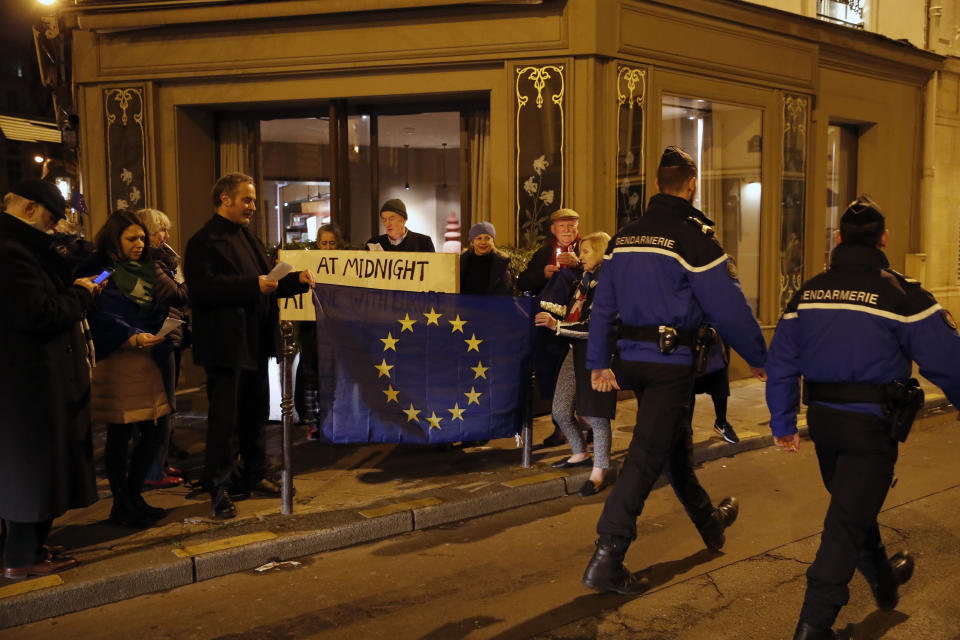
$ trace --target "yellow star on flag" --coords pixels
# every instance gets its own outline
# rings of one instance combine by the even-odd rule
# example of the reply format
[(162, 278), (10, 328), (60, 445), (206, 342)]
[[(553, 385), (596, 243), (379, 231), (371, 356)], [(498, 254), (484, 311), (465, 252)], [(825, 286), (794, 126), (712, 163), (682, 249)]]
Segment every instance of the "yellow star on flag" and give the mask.
[(382, 391), (386, 396), (386, 402), (388, 403), (393, 402), (398, 403), (398, 390), (392, 389), (392, 384), (388, 384), (388, 388)]
[(475, 334), (472, 334), (471, 339), (463, 341), (467, 343), (468, 347), (467, 352), (471, 351), (471, 350), (479, 352), (478, 346), (484, 341), (476, 338)]
[(412, 334), (413, 330), (413, 326), (416, 321), (409, 318), (408, 312), (403, 319), (397, 321), (402, 325), (401, 333), (409, 330)]
[(421, 411), (415, 409), (411, 402), (410, 408), (406, 410), (401, 411), (406, 414), (408, 418), (408, 422), (411, 421), (416, 421), (419, 425), (419, 420), (418, 416)]
[(463, 327), (467, 322), (460, 319), (460, 315), (457, 315), (455, 320), (449, 322), (453, 327), (451, 333), (459, 331), (459, 332), (463, 333)]
[(423, 313), (427, 319), (426, 325), (428, 326), (432, 324), (438, 326), (439, 326), (438, 320), (441, 316), (441, 314), (435, 312), (435, 310), (432, 306), (430, 313)]
[(466, 409), (460, 409), (457, 402), (453, 408), (448, 410), (452, 415), (451, 420), (459, 419), (459, 420), (463, 421), (462, 415)]
[(396, 351), (395, 345), (399, 340), (392, 338), (392, 333), (388, 331), (388, 336), (384, 339), (380, 339), (384, 344), (384, 351), (391, 350)]
[(379, 372), (378, 378), (385, 376), (390, 377), (390, 371), (393, 367), (393, 365), (388, 365), (383, 358), (380, 365), (374, 365)]
[(478, 366), (470, 368), (475, 372), (475, 379), (482, 378), (486, 379), (485, 372), (490, 368), (482, 366), (482, 361), (478, 361)]
[(479, 397), (483, 394), (479, 392), (476, 392), (474, 387), (471, 387), (471, 391), (463, 394), (468, 398), (468, 406), (471, 404), (479, 404)]
[(429, 430), (435, 428), (439, 430), (442, 430), (439, 423), (443, 418), (435, 416), (435, 412), (431, 412), (431, 416), (425, 420), (430, 423)]

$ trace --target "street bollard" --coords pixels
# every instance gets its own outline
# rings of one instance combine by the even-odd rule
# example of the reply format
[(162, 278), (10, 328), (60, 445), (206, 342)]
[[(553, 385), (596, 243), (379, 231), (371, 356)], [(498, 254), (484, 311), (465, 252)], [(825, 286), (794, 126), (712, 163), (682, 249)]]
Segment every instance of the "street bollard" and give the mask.
[(293, 415), (294, 401), (294, 380), (293, 363), (296, 352), (296, 344), (294, 338), (294, 324), (289, 321), (281, 321), (280, 326), (282, 340), (280, 369), (281, 385), (281, 402), (282, 446), (283, 464), (281, 482), (281, 514), (286, 515), (292, 514), (293, 487), (292, 448)]
[(522, 455), (522, 468), (530, 468), (532, 465), (532, 439), (533, 401), (536, 390), (535, 383), (535, 374), (531, 374), (530, 384), (526, 396), (524, 404), (524, 415), (522, 427), (523, 452)]

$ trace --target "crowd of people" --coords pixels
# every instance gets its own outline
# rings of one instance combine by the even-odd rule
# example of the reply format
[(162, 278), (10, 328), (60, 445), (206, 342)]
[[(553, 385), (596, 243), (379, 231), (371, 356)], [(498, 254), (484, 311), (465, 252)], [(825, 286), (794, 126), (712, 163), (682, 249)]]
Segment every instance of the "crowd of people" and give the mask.
[[(715, 240), (713, 222), (693, 206), (698, 167), (684, 150), (668, 146), (660, 161), (654, 194), (643, 216), (611, 236), (602, 230), (580, 236), (578, 212), (561, 208), (551, 215), (550, 235), (515, 278), (496, 242), (496, 229), (490, 221), (473, 224), (459, 265), (462, 295), (534, 295), (541, 306), (535, 314), (534, 366), (539, 393), (550, 401), (555, 430), (544, 444), (568, 443), (570, 450), (554, 468), (593, 467), (578, 495), (593, 496), (610, 486), (611, 425), (620, 388), (632, 389), (638, 402), (633, 438), (598, 522), (596, 545), (581, 582), (595, 591), (636, 594), (648, 586), (622, 564), (648, 495), (663, 472), (709, 550), (720, 551), (740, 509), (736, 498), (728, 496), (715, 505), (697, 478), (691, 459), (694, 395), (708, 392), (714, 400), (716, 432), (729, 443), (738, 439), (726, 416), (730, 348), (737, 351), (766, 386), (775, 445), (796, 452), (800, 377), (824, 484), (831, 495), (820, 548), (811, 569), (794, 640), (833, 639), (831, 626), (848, 596), (848, 584), (856, 568), (865, 575), (880, 608), (896, 607), (899, 586), (913, 575), (913, 558), (906, 552), (887, 557), (877, 523), (897, 455), (923, 397), (910, 374), (911, 361), (955, 403), (960, 402), (960, 377), (953, 366), (960, 356), (960, 334), (954, 321), (918, 283), (890, 270), (883, 252), (888, 235), (879, 206), (862, 196), (843, 213), (830, 269), (805, 283), (786, 307), (769, 348), (738, 281), (735, 265)], [(279, 496), (280, 488), (269, 475), (264, 441), (269, 399), (267, 360), (277, 354), (278, 298), (302, 294), (316, 283), (311, 270), (272, 276), (274, 262), (249, 226), (258, 200), (253, 177), (234, 172), (219, 179), (212, 189), (213, 216), (186, 244), (184, 264), (166, 242), (171, 222), (160, 210), (114, 211), (87, 248), (80, 242), (67, 251), (52, 232), (65, 215), (65, 202), (53, 184), (40, 180), (23, 180), (6, 195), (0, 221), (0, 345), (3, 371), (0, 470), (4, 576), (15, 580), (72, 567), (76, 561), (45, 543), (54, 517), (96, 501), (91, 421), (106, 424), (105, 462), (112, 496), (111, 521), (125, 527), (148, 527), (166, 514), (143, 499), (144, 486), (174, 486), (182, 473), (168, 461), (181, 351), (192, 345), (194, 363), (204, 368), (209, 403), (203, 484), (210, 494), (212, 515), (223, 520), (237, 515), (234, 498), (255, 493)], [(312, 326), (303, 326), (296, 407), (312, 424), (310, 439), (322, 439), (319, 426), (333, 405), (333, 350)], [(366, 242), (373, 251), (434, 251), (431, 238), (408, 229), (406, 204), (390, 198), (379, 211), (385, 233)], [(330, 223), (319, 228), (316, 248), (335, 251), (344, 245), (339, 229)]]

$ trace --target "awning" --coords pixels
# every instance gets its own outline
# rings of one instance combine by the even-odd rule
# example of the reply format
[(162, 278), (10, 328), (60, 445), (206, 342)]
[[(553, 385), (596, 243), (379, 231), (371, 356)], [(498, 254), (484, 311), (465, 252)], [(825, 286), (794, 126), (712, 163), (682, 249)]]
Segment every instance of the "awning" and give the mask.
[(12, 116), (0, 115), (0, 129), (5, 137), (10, 140), (30, 142), (47, 142), (62, 143), (62, 138), (61, 132), (55, 123), (51, 122), (21, 118)]

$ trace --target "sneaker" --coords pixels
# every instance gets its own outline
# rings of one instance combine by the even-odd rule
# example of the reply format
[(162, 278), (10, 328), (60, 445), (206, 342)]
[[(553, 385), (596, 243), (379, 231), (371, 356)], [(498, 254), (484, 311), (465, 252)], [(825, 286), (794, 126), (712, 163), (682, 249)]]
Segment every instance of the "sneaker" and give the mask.
[(183, 477), (171, 475), (167, 474), (161, 480), (144, 480), (144, 486), (151, 488), (168, 488), (180, 485), (183, 480)]
[(725, 421), (721, 422), (717, 421), (714, 426), (715, 431), (728, 443), (735, 444), (739, 442), (740, 440), (733, 428), (729, 423)]

